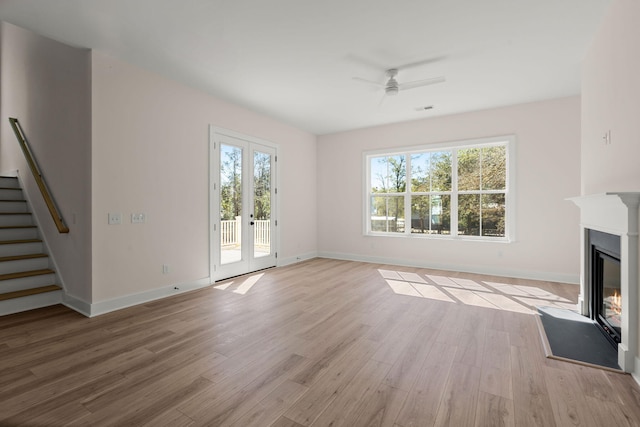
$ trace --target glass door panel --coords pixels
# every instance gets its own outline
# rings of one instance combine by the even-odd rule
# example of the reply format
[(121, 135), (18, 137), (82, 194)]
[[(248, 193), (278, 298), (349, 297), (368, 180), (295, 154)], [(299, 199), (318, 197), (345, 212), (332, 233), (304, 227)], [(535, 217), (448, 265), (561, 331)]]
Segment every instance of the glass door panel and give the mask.
[(221, 265), (242, 261), (242, 206), (243, 202), (242, 173), (243, 151), (242, 147), (225, 144), (220, 144), (220, 241)]
[(276, 265), (276, 252), (275, 248), (276, 232), (276, 194), (275, 190), (276, 176), (276, 148), (253, 143), (250, 147), (251, 153), (251, 168), (253, 176), (251, 180), (251, 187), (249, 203), (252, 217), (250, 245), (250, 267), (252, 271), (270, 267)]
[(254, 141), (249, 137), (212, 131), (211, 163), (216, 169), (211, 171), (211, 210), (212, 214), (211, 247), (211, 273), (214, 281), (274, 266), (276, 265), (275, 227), (276, 210), (275, 171), (276, 149)]

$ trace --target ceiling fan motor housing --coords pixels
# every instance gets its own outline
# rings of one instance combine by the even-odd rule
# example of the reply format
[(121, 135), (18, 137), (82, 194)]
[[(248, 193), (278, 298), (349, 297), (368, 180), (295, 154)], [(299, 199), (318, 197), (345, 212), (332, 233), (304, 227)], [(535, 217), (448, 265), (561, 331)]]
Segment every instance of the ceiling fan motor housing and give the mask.
[(388, 76), (389, 78), (385, 86), (385, 93), (388, 95), (394, 95), (398, 94), (399, 90), (399, 85), (395, 77), (398, 73), (398, 69), (390, 69), (386, 71), (387, 78)]

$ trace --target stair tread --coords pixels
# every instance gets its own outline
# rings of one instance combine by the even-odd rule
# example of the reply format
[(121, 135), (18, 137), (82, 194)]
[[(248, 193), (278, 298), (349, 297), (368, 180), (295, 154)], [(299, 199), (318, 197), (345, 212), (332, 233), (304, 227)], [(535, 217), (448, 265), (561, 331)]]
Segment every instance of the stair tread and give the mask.
[[(6, 181), (0, 186), (0, 190), (10, 190), (17, 193), (4, 193), (5, 198), (0, 198), (0, 217), (4, 217), (20, 215), (23, 219), (27, 215), (32, 217), (32, 212), (12, 212), (8, 203), (27, 203), (26, 199), (21, 196), (22, 188), (13, 186), (6, 186), (14, 183)], [(32, 288), (2, 293), (0, 292), (0, 301), (7, 300), (62, 290), (61, 286), (53, 284), (51, 285), (36, 286)], [(0, 274), (0, 282), (32, 277), (55, 274), (54, 270), (46, 268), (42, 269), (17, 272), (4, 274)], [(0, 263), (14, 261), (46, 258), (48, 255), (44, 253), (34, 253), (31, 254), (0, 256)], [(36, 230), (39, 228), (34, 224), (18, 224), (14, 225), (1, 225), (0, 230)], [(0, 240), (0, 245), (42, 243), (42, 239), (14, 239), (12, 240)], [(17, 177), (0, 176), (0, 178), (7, 179), (17, 180)], [(3, 203), (6, 208), (2, 209)], [(16, 237), (19, 235), (15, 233)]]
[(36, 254), (31, 254), (17, 255), (0, 257), (0, 262), (13, 261), (19, 260), (30, 259), (43, 258), (48, 257), (48, 255), (43, 253), (40, 253)]
[(48, 292), (56, 291), (61, 290), (61, 287), (56, 285), (49, 285), (45, 286), (39, 287), (34, 288), (0, 294), (0, 301), (5, 300), (16, 298)]
[(42, 269), (38, 270), (34, 270), (4, 274), (0, 274), (0, 281), (7, 280), (29, 277), (38, 276), (38, 275), (55, 274), (54, 270), (48, 269)]
[(30, 243), (40, 243), (43, 241), (39, 239), (20, 239), (18, 240), (10, 240), (0, 241), (0, 245), (5, 244), (11, 244)]

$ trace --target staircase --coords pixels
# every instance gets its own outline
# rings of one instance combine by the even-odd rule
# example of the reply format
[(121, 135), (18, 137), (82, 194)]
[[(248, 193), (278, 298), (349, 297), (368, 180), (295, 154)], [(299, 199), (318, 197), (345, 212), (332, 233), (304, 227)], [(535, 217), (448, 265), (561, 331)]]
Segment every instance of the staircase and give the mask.
[(61, 287), (57, 285), (57, 277), (54, 270), (50, 269), (50, 260), (44, 249), (44, 243), (39, 237), (39, 231), (31, 214), (28, 210), (28, 205), (16, 177), (0, 177), (0, 316), (57, 304), (62, 302), (62, 292)]

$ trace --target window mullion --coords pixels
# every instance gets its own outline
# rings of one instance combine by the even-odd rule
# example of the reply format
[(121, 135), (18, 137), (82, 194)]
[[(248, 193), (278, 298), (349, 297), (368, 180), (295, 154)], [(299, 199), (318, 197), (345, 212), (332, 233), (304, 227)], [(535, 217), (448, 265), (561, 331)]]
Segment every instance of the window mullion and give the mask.
[(483, 211), (482, 207), (483, 197), (483, 157), (484, 149), (480, 147), (479, 153), (480, 151), (479, 180), (479, 207), (478, 205), (479, 213), (479, 236), (482, 237), (483, 235)]
[(451, 229), (450, 232), (451, 236), (458, 237), (458, 155), (458, 150), (452, 150), (452, 182), (450, 208), (451, 206), (450, 219), (450, 225)]
[(406, 161), (407, 167), (406, 167), (404, 204), (405, 220), (404, 235), (411, 235), (412, 220), (411, 201), (411, 176), (412, 172), (411, 170), (412, 166), (411, 161), (411, 153), (406, 153)]

